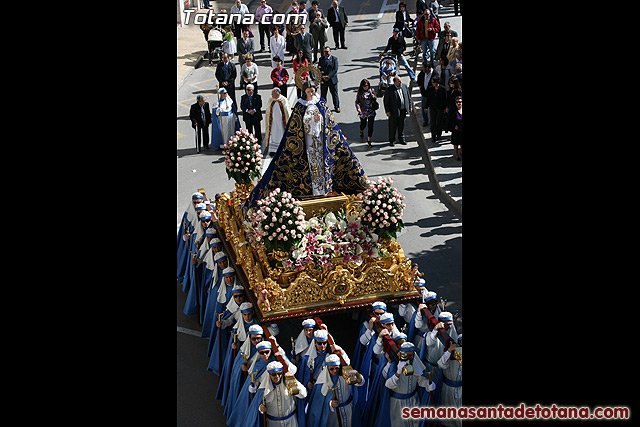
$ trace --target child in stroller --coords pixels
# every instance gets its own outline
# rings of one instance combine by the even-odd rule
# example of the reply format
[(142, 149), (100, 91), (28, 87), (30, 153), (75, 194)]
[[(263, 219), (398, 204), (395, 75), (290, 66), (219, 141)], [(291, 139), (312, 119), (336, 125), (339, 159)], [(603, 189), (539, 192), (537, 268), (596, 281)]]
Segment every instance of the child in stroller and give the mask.
[(378, 89), (378, 96), (382, 96), (385, 90), (393, 83), (393, 79), (397, 72), (397, 65), (394, 56), (385, 56), (380, 59), (380, 81)]

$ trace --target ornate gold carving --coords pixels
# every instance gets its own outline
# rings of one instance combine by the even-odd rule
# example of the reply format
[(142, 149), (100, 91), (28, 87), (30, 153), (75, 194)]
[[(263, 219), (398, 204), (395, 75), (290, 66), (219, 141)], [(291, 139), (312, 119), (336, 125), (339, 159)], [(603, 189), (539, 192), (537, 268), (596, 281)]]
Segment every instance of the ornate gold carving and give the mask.
[[(236, 184), (236, 190), (230, 194), (224, 193), (219, 201), (219, 224), (235, 255), (237, 266), (243, 270), (249, 282), (249, 287), (256, 296), (258, 307), (263, 316), (284, 314), (292, 310), (300, 310), (344, 304), (351, 301), (409, 295), (414, 293), (412, 275), (411, 261), (405, 257), (400, 245), (394, 240), (382, 241), (381, 253), (385, 257), (377, 259), (365, 258), (361, 264), (346, 263), (340, 258), (331, 258), (333, 268), (314, 270), (310, 266), (299, 272), (282, 267), (280, 262), (289, 255), (279, 251), (259, 251), (249, 245), (245, 238), (244, 212), (241, 206), (251, 190), (252, 185)], [(333, 206), (336, 201), (327, 196), (327, 206), (331, 206), (329, 210), (344, 208), (348, 214), (353, 215), (359, 212), (361, 202), (357, 196), (335, 196), (343, 203)]]
[(302, 91), (304, 82), (301, 75), (307, 71), (310, 71), (309, 78), (310, 80), (312, 73), (315, 77), (315, 84), (318, 89), (321, 85), (322, 79), (322, 71), (318, 67), (311, 65), (306, 65), (308, 66), (303, 66), (298, 69), (295, 74), (295, 83), (298, 88)]
[(462, 365), (462, 358), (461, 354), (457, 352), (458, 351), (454, 349), (454, 351), (452, 353), (453, 358), (456, 360)]

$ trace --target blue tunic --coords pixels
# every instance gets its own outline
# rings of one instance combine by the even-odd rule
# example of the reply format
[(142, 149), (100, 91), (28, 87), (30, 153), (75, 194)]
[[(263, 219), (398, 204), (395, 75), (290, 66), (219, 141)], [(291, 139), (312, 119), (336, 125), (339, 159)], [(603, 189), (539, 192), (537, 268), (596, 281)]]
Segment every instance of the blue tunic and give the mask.
[[(189, 274), (185, 284), (188, 288), (188, 294), (183, 311), (185, 315), (192, 315), (197, 313), (197, 308), (200, 307), (200, 317), (197, 321), (201, 324), (203, 320), (206, 304), (206, 290), (204, 285), (203, 287), (203, 264), (196, 266), (193, 262), (189, 261)], [(204, 230), (203, 231), (202, 237), (196, 240), (195, 235), (191, 235), (193, 240), (190, 246), (190, 253), (195, 254), (198, 258), (202, 256), (201, 247), (205, 239)]]
[[(185, 211), (183, 215), (177, 237), (177, 280), (179, 283), (183, 283), (185, 273), (187, 268), (187, 264), (189, 261), (188, 253), (190, 241), (184, 241), (183, 236), (186, 231), (193, 233), (194, 228), (187, 218), (187, 212)], [(184, 229), (186, 224), (186, 230)]]
[[(244, 362), (242, 355), (239, 351), (230, 370), (226, 369), (226, 364), (223, 371), (218, 389), (222, 388), (222, 394), (221, 398), (225, 416), (229, 417), (233, 409), (233, 407), (243, 384), (243, 374), (241, 368)], [(255, 355), (257, 351), (255, 344), (251, 343), (247, 359), (249, 359)]]
[[(230, 327), (219, 332), (214, 320), (211, 330), (212, 340), (211, 338), (208, 344), (208, 348), (207, 357), (211, 357), (207, 370), (212, 370), (215, 374), (219, 375), (218, 360), (219, 362), (219, 352), (218, 347), (222, 345), (222, 349), (226, 349), (229, 342), (230, 332)], [(226, 286), (226, 301), (223, 303), (217, 302), (217, 291), (215, 296), (216, 302), (215, 309), (215, 313), (220, 313), (224, 313), (222, 319), (225, 320), (233, 314), (225, 309), (232, 297), (232, 291), (233, 285), (227, 285), (222, 278), (219, 286)], [(218, 336), (219, 336), (223, 343), (219, 343)], [(217, 320), (217, 314), (215, 316), (215, 320)]]
[[(332, 392), (328, 391), (326, 395), (322, 395), (322, 390), (323, 384), (316, 384), (311, 392), (307, 409), (307, 414), (306, 425), (309, 427), (323, 427), (327, 425), (328, 417), (337, 417), (335, 412), (331, 412), (329, 408), (329, 403), (333, 398)], [(351, 421), (349, 425), (352, 427), (359, 427), (361, 424), (361, 414), (353, 404)], [(342, 376), (331, 376), (332, 383), (332, 387), (336, 386)], [(349, 386), (351, 396), (355, 396), (358, 388), (363, 387)], [(342, 421), (344, 426), (346, 424), (345, 420)]]
[(214, 270), (210, 270), (208, 265), (206, 267), (203, 276), (203, 286), (209, 289), (202, 327), (202, 332), (201, 336), (204, 337), (209, 338), (215, 341), (216, 337), (217, 327), (215, 323), (217, 319), (215, 311), (218, 290), (222, 279), (222, 270), (216, 263), (214, 268), (218, 270), (217, 279), (214, 284), (213, 275)]
[[(311, 380), (311, 372), (307, 364), (309, 359), (309, 355), (304, 355), (298, 367), (298, 370), (295, 375), (297, 379), (302, 385), (306, 387), (307, 383)], [(326, 351), (323, 353), (318, 353), (313, 363), (313, 376), (316, 380), (324, 364), (327, 353)], [(308, 393), (307, 397), (303, 400), (304, 404), (308, 403), (310, 397), (310, 393)]]
[[(218, 116), (216, 112), (218, 108), (217, 106), (212, 108), (211, 140), (211, 147), (215, 149), (220, 149), (227, 141), (223, 141), (222, 130)], [(240, 123), (237, 114), (236, 104), (233, 102), (232, 108), (232, 112), (227, 113), (227, 115), (233, 114), (234, 118), (234, 131), (230, 134), (233, 134), (240, 129)]]

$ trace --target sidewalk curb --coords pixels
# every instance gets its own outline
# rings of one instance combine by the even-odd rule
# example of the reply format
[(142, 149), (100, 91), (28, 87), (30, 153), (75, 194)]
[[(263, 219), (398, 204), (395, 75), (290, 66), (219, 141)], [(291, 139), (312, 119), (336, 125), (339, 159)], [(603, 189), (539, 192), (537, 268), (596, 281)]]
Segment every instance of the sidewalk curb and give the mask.
[[(431, 182), (435, 184), (433, 190), (436, 195), (447, 208), (454, 212), (455, 215), (462, 219), (462, 208), (461, 204), (453, 199), (442, 187), (435, 171), (428, 149), (427, 144), (415, 106), (414, 107), (411, 114), (415, 122), (419, 136), (418, 144), (423, 148), (423, 156), (426, 160), (427, 169), (427, 173)], [(413, 62), (414, 71), (417, 67), (418, 58), (416, 57)], [(412, 81), (409, 88), (413, 89), (414, 85)]]

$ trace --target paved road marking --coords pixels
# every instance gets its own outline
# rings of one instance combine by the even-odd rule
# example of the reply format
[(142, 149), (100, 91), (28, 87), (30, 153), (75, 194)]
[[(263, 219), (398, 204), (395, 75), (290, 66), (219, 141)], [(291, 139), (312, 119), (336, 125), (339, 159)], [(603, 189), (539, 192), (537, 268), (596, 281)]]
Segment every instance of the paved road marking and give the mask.
[(390, 11), (395, 11), (399, 10), (399, 3), (392, 4), (388, 4), (388, 0), (384, 0), (381, 6), (380, 11), (377, 18), (380, 19), (382, 18), (385, 12)]
[(179, 332), (194, 336), (201, 337), (201, 332), (185, 328), (177, 326), (177, 332)]

